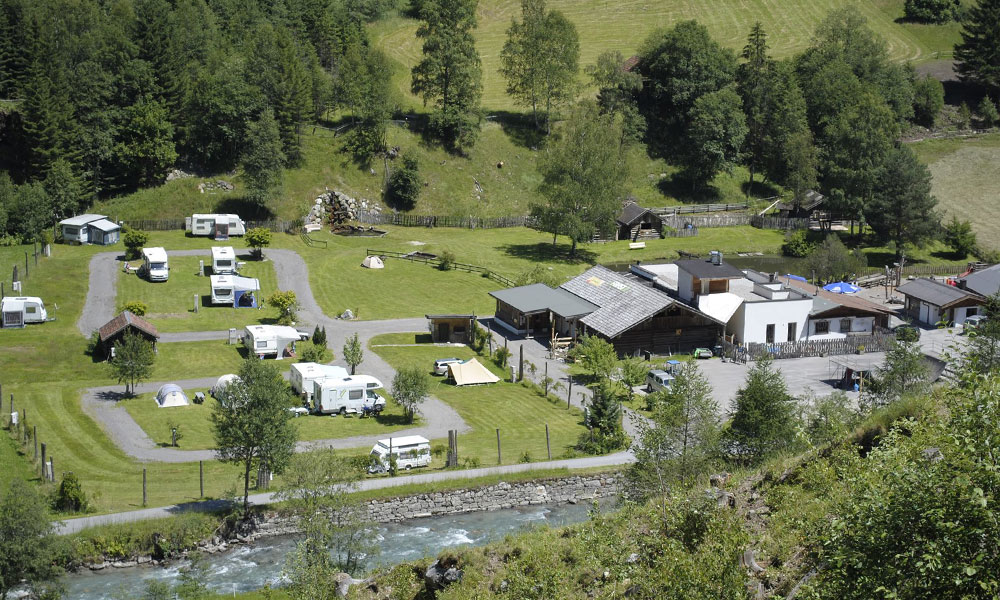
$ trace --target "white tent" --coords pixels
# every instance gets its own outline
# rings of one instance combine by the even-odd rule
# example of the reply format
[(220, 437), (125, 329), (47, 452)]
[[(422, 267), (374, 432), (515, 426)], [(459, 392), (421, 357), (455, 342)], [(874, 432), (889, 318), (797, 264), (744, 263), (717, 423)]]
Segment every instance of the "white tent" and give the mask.
[(168, 407), (187, 406), (189, 403), (187, 396), (179, 386), (175, 384), (165, 384), (158, 391), (155, 398), (159, 408)]
[(459, 363), (452, 363), (448, 365), (450, 376), (454, 379), (456, 386), (473, 385), (499, 382), (501, 379), (490, 371), (474, 358), (467, 361)]
[(227, 374), (219, 377), (215, 385), (210, 388), (209, 392), (212, 397), (217, 397), (217, 394), (225, 387), (240, 378), (234, 374)]
[(374, 256), (367, 256), (363, 261), (362, 266), (367, 268), (376, 269), (380, 269), (384, 268), (384, 264), (381, 257), (372, 255)]

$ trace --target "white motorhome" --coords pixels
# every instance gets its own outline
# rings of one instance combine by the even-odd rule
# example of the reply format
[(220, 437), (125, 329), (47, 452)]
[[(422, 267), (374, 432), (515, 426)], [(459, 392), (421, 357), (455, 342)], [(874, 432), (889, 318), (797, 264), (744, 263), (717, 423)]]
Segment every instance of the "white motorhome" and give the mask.
[(294, 392), (298, 395), (302, 396), (308, 401), (312, 398), (314, 390), (314, 382), (327, 379), (343, 379), (349, 376), (345, 368), (334, 365), (328, 365), (310, 362), (292, 364), (289, 381)]
[(23, 327), (29, 323), (41, 323), (48, 319), (46, 310), (43, 301), (37, 297), (4, 297), (0, 303), (0, 327)]
[(249, 350), (261, 358), (272, 355), (279, 361), (283, 358), (286, 349), (290, 344), (294, 351), (294, 343), (301, 339), (299, 332), (292, 327), (286, 326), (264, 325), (250, 325), (245, 327), (243, 341)]
[(242, 277), (234, 275), (211, 275), (210, 279), (211, 295), (211, 303), (215, 305), (229, 305), (237, 308), (244, 307), (252, 308), (257, 306), (257, 298), (255, 293), (260, 291), (259, 279)]
[(236, 214), (195, 214), (186, 219), (186, 229), (194, 236), (208, 236), (218, 240), (225, 240), (232, 236), (241, 236), (245, 234), (245, 222)]
[(168, 257), (166, 251), (161, 247), (154, 247), (150, 248), (143, 248), (142, 252), (143, 256), (143, 264), (139, 272), (150, 281), (159, 282), (163, 282), (168, 280), (169, 270)]
[(370, 453), (371, 464), (368, 469), (369, 473), (386, 472), (389, 468), (389, 455), (396, 456), (397, 469), (409, 470), (414, 467), (430, 466), (431, 462), (431, 450), (429, 440), (421, 436), (406, 436), (379, 440)]
[(312, 411), (319, 414), (339, 414), (343, 415), (361, 413), (365, 407), (379, 413), (386, 405), (385, 399), (374, 391), (383, 387), (379, 380), (370, 376), (352, 376), (339, 379), (323, 379), (313, 381)]
[(235, 251), (230, 245), (223, 247), (211, 247), (212, 257), (212, 272), (216, 275), (235, 275), (237, 268)]

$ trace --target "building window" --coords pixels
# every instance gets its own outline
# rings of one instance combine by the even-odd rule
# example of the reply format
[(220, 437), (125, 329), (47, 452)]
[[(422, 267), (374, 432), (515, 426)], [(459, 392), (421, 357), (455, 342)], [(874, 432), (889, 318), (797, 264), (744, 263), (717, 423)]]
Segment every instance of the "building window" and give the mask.
[(766, 327), (766, 343), (774, 343), (775, 339), (775, 324), (768, 324)]
[(815, 322), (815, 332), (818, 336), (818, 334), (825, 334), (829, 333), (829, 322), (824, 320)]
[(848, 318), (840, 319), (840, 331), (843, 333), (847, 333), (851, 331), (851, 327), (852, 319)]
[(797, 337), (797, 324), (793, 322), (788, 324), (787, 329), (787, 341), (792, 342), (796, 341)]

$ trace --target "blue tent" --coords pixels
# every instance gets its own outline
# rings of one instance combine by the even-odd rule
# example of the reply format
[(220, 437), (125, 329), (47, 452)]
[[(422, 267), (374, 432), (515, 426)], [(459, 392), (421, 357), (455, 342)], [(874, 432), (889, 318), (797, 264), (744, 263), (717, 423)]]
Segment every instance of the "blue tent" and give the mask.
[(826, 291), (842, 294), (851, 294), (859, 292), (861, 288), (850, 283), (846, 282), (835, 282), (827, 285), (822, 288)]

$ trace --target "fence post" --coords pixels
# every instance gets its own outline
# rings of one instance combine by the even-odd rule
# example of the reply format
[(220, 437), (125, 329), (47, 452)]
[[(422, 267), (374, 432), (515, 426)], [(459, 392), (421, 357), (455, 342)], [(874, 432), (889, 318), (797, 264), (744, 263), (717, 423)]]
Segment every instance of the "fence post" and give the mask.
[(198, 314), (198, 294), (194, 294), (194, 312)]
[(42, 442), (41, 447), (41, 460), (42, 466), (41, 464), (43, 478), (45, 478), (46, 472), (46, 444)]
[(55, 479), (54, 472), (54, 460), (51, 456), (48, 463), (49, 477), (49, 481), (54, 483)]
[(550, 440), (549, 427), (547, 423), (545, 424), (546, 440), (547, 452), (548, 460), (552, 460), (551, 453)]
[(518, 378), (518, 382), (523, 381), (524, 361), (523, 342), (519, 347), (519, 355)]
[(548, 363), (546, 360), (544, 371), (544, 380), (543, 378), (544, 386), (544, 395), (547, 399), (548, 393), (548, 387), (549, 383), (548, 372)]
[(142, 474), (142, 506), (147, 506), (147, 469), (143, 467)]
[(501, 452), (500, 429), (496, 428), (497, 444), (498, 465), (502, 464)]
[(203, 461), (199, 461), (199, 474), (200, 494), (200, 498), (204, 498), (204, 488), (203, 465)]
[(37, 426), (33, 426), (32, 431), (33, 431), (32, 435), (34, 446), (34, 453), (33, 460), (37, 460), (38, 456), (38, 447), (37, 430)]

